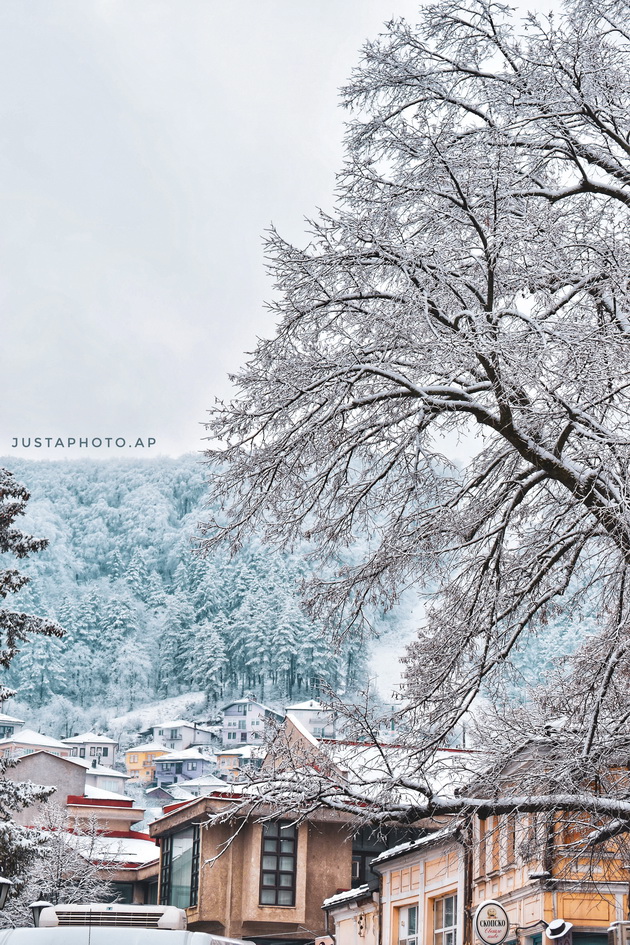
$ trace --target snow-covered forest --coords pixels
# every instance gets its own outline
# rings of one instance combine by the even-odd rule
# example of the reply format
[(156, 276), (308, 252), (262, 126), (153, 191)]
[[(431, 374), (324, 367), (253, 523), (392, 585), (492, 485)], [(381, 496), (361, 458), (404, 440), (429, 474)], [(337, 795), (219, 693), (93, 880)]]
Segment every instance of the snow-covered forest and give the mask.
[(26, 706), (44, 728), (62, 735), (78, 726), (104, 722), (108, 714), (129, 710), (150, 701), (193, 690), (206, 691), (209, 714), (223, 701), (250, 691), (274, 705), (317, 694), (322, 681), (340, 690), (351, 691), (365, 679), (366, 661), (362, 645), (348, 641), (334, 660), (320, 629), (300, 608), (298, 585), (307, 565), (299, 555), (280, 555), (253, 542), (231, 560), (221, 553), (204, 560), (194, 554), (196, 526), (202, 520), (207, 469), (194, 455), (176, 460), (37, 462), (12, 458), (2, 461), (31, 492), (24, 530), (49, 539), (49, 547), (22, 566), (32, 581), (15, 599), (15, 607), (57, 619), (66, 630), (65, 638), (33, 637), (13, 661), (7, 682), (19, 692), (13, 711)]

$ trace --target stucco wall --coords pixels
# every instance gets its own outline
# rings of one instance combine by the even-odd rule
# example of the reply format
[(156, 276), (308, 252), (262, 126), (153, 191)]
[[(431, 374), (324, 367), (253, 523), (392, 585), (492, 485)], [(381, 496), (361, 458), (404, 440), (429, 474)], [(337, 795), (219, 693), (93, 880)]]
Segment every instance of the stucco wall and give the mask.
[[(57, 756), (43, 752), (39, 752), (31, 755), (26, 755), (19, 759), (15, 765), (7, 769), (6, 777), (16, 781), (31, 781), (37, 785), (56, 786), (56, 791), (51, 797), (51, 802), (65, 806), (68, 795), (83, 795), (85, 786), (85, 769), (77, 764), (65, 761)], [(20, 824), (30, 826), (36, 821), (42, 808), (42, 803), (37, 803), (13, 815), (15, 821)]]

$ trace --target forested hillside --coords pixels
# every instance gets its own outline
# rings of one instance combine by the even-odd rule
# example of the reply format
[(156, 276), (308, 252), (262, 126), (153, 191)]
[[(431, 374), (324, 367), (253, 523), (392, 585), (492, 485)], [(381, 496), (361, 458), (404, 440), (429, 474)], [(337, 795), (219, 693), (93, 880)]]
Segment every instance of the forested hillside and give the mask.
[(297, 588), (306, 563), (298, 556), (281, 555), (253, 543), (231, 560), (222, 555), (202, 560), (193, 553), (196, 526), (203, 518), (205, 468), (195, 456), (177, 459), (37, 462), (15, 459), (1, 460), (32, 493), (24, 528), (51, 541), (47, 549), (24, 566), (32, 582), (19, 596), (20, 608), (56, 618), (66, 630), (65, 638), (36, 638), (27, 643), (11, 667), (8, 683), (19, 690), (17, 707), (27, 706), (44, 727), (60, 729), (92, 724), (143, 703), (195, 689), (207, 692), (209, 713), (220, 701), (252, 690), (272, 704), (317, 695), (321, 681), (351, 692), (365, 677), (365, 658), (361, 644), (349, 642), (335, 658), (317, 626), (302, 612)]

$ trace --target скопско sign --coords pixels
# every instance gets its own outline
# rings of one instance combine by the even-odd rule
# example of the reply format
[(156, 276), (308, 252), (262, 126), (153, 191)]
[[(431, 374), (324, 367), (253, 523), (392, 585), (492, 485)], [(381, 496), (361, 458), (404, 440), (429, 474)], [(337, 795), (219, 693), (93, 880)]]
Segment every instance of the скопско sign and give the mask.
[(486, 900), (479, 905), (474, 915), (474, 928), (477, 938), (485, 945), (501, 945), (507, 937), (509, 932), (509, 919), (505, 910), (501, 904), (492, 900)]

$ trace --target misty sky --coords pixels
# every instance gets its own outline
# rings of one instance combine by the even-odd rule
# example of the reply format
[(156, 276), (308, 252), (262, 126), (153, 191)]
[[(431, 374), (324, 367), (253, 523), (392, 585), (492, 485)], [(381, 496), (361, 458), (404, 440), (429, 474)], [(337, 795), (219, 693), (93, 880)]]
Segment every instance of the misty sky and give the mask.
[[(271, 291), (263, 265), (262, 233), (272, 221), (286, 237), (301, 241), (305, 217), (330, 204), (335, 174), (341, 162), (342, 114), (336, 89), (347, 79), (363, 40), (376, 34), (391, 14), (414, 19), (419, 4), (410, 0), (31, 0), (4, 0), (0, 6), (0, 95), (2, 146), (0, 150), (0, 293), (2, 308), (0, 454), (47, 458), (121, 455), (123, 448), (54, 448), (55, 439), (124, 437), (126, 455), (179, 454), (204, 448), (202, 422), (215, 397), (229, 394), (228, 371), (237, 369), (258, 335), (270, 335), (273, 325), (263, 306)], [(13, 438), (31, 437), (30, 449), (12, 449)], [(51, 448), (34, 449), (36, 436), (51, 438)], [(145, 449), (127, 446), (142, 437)], [(146, 438), (158, 441), (149, 452)]]

